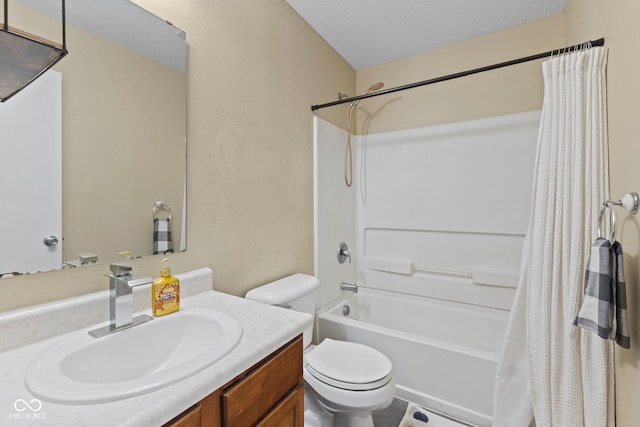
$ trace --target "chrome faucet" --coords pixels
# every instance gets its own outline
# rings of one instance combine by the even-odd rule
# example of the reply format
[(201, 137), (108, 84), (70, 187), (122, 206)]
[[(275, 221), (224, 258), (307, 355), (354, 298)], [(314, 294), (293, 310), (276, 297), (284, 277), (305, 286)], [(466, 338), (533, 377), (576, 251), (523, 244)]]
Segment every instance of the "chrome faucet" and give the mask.
[(105, 274), (109, 277), (110, 303), (110, 325), (89, 332), (89, 335), (97, 338), (135, 326), (153, 319), (153, 317), (146, 315), (140, 315), (133, 318), (133, 298), (132, 291), (133, 287), (139, 286), (152, 283), (152, 279), (148, 277), (134, 278), (131, 273), (132, 267), (118, 264), (110, 264), (111, 274)]
[(340, 284), (340, 288), (341, 290), (350, 291), (356, 293), (358, 292), (358, 288), (357, 284), (353, 284), (345, 282), (343, 282)]

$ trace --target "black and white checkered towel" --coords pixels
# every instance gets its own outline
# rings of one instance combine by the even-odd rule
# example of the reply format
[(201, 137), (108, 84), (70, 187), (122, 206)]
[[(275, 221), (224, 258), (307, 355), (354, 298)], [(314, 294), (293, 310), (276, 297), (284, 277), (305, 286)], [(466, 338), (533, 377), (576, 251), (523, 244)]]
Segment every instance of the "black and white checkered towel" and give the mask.
[(168, 218), (164, 219), (155, 218), (154, 221), (153, 246), (153, 254), (160, 254), (173, 253), (172, 245), (170, 220)]
[(586, 269), (584, 297), (583, 304), (573, 324), (595, 332), (601, 338), (615, 340), (621, 347), (630, 348), (630, 339), (628, 325), (625, 284), (623, 262), (623, 255), (621, 245), (616, 241), (612, 244), (608, 239), (598, 238), (593, 242), (589, 263)]

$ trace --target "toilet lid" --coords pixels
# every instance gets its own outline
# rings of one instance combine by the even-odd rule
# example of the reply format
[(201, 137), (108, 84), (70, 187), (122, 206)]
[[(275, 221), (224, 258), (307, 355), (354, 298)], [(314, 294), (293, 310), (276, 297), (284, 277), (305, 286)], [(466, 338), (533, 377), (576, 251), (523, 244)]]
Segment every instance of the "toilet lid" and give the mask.
[(326, 339), (307, 355), (307, 367), (309, 372), (320, 380), (337, 387), (352, 389), (361, 389), (360, 385), (368, 389), (380, 387), (389, 381), (392, 367), (391, 361), (385, 355), (370, 347), (361, 344), (329, 339)]

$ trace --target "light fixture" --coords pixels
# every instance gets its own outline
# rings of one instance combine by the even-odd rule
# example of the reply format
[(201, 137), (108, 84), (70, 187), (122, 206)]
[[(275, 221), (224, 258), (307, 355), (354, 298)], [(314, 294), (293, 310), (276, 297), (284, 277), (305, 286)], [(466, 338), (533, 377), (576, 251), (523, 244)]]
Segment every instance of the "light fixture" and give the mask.
[(65, 0), (61, 0), (62, 8), (62, 45), (58, 44), (8, 26), (8, 0), (4, 0), (4, 21), (0, 30), (0, 102), (4, 102), (28, 85), (63, 58), (68, 52), (66, 48), (65, 13)]

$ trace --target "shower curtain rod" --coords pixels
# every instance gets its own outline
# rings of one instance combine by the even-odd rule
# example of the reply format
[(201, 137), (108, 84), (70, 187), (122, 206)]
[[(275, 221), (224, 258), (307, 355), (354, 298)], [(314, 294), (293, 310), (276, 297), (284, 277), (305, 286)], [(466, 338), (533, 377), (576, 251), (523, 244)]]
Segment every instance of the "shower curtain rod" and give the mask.
[(483, 72), (505, 67), (561, 54), (575, 49), (579, 49), (585, 46), (595, 47), (604, 45), (604, 37), (599, 39), (554, 50), (491, 65), (451, 74), (418, 82), (395, 87), (365, 94), (342, 99), (337, 101), (311, 106), (312, 111), (341, 104), (348, 103), (362, 99), (388, 94), (417, 87), (428, 85), (471, 75)]

